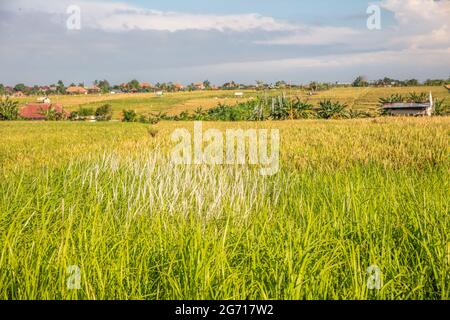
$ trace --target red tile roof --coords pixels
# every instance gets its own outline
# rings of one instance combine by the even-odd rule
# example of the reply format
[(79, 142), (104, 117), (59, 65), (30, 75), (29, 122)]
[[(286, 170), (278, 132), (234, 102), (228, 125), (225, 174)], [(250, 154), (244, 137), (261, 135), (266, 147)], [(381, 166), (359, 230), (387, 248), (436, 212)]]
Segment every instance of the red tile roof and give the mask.
[(34, 120), (45, 120), (46, 116), (42, 114), (43, 112), (47, 111), (50, 107), (54, 108), (57, 112), (63, 112), (63, 109), (61, 105), (55, 104), (35, 103), (31, 103), (26, 105), (20, 110), (20, 116), (25, 119)]
[(143, 88), (152, 88), (153, 86), (152, 84), (145, 82), (144, 82), (140, 84), (140, 87)]
[(87, 93), (87, 90), (85, 88), (76, 86), (70, 86), (72, 87), (68, 87), (66, 90), (67, 93), (79, 94), (83, 94)]

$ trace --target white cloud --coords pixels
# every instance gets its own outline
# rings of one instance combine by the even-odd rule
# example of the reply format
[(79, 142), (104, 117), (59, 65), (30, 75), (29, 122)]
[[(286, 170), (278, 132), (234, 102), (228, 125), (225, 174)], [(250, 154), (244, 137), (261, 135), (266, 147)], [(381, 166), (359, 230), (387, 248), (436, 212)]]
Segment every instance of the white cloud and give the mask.
[(24, 10), (40, 11), (49, 13), (64, 14), (69, 5), (78, 5), (81, 9), (81, 15), (83, 27), (93, 28), (111, 31), (149, 30), (174, 32), (178, 31), (187, 30), (225, 31), (227, 30), (239, 32), (256, 30), (269, 31), (283, 31), (292, 30), (297, 27), (287, 22), (281, 21), (254, 13), (248, 14), (221, 15), (213, 14), (196, 14), (177, 12), (165, 12), (154, 10), (146, 9), (120, 2), (88, 1), (49, 0), (44, 3), (27, 0), (18, 0), (2, 7), (12, 10), (20, 8)]
[(350, 37), (353, 37), (361, 34), (361, 31), (346, 27), (341, 27), (321, 26), (315, 27), (301, 26), (293, 34), (285, 36), (277, 37), (273, 39), (264, 41), (257, 41), (256, 43), (264, 44), (283, 45), (316, 45), (327, 44), (348, 43)]
[(380, 4), (382, 8), (393, 12), (398, 23), (391, 38), (388, 39), (390, 43), (394, 45), (399, 44), (411, 48), (419, 48), (450, 47), (450, 38), (449, 34), (450, 28), (450, 1), (446, 0), (441, 1), (427, 0), (383, 0)]
[(421, 68), (435, 66), (439, 66), (446, 63), (450, 66), (450, 48), (445, 49), (437, 49), (433, 50), (429, 49), (425, 50), (421, 49), (407, 49), (399, 51), (388, 50), (384, 51), (374, 52), (332, 55), (327, 55), (312, 57), (247, 62), (226, 63), (204, 66), (203, 67), (209, 70), (222, 71), (239, 70), (239, 72), (254, 72), (260, 70), (264, 70), (268, 72), (273, 71), (279, 72), (285, 70), (308, 69), (330, 69), (337, 68), (375, 66), (400, 65), (407, 65)]

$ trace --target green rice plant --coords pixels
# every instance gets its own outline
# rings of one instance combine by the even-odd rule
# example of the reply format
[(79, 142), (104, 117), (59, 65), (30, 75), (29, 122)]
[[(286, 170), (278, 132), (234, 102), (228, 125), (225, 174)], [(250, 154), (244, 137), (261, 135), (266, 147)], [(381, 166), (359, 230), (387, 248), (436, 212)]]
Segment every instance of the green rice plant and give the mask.
[[(134, 123), (3, 122), (0, 128), (0, 299), (49, 299), (70, 300), (93, 299), (194, 299), (415, 300), (450, 300), (450, 253), (449, 249), (450, 207), (448, 117), (395, 119), (317, 120), (256, 123), (204, 122), (205, 129), (256, 128), (278, 129), (282, 138), (280, 172), (273, 176), (261, 176), (257, 166), (241, 165), (175, 165), (169, 160), (172, 148), (171, 133), (178, 128), (192, 129), (192, 123), (162, 121), (156, 125)], [(381, 283), (379, 289), (369, 286), (370, 266), (378, 270)], [(79, 271), (79, 287), (70, 286), (74, 270)]]

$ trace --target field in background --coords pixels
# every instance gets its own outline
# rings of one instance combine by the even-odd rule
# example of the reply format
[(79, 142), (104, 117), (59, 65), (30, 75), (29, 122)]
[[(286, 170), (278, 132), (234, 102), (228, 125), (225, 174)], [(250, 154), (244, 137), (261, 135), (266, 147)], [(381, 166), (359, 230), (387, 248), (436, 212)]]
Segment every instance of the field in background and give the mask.
[[(257, 168), (242, 166), (173, 166), (168, 157), (173, 146), (169, 136), (175, 128), (192, 128), (193, 124), (162, 122), (153, 126), (135, 123), (10, 122), (0, 125), (0, 299), (446, 299), (450, 299), (449, 180), (450, 122), (448, 118), (387, 118), (329, 121), (314, 120), (252, 123), (204, 123), (204, 128), (279, 128), (282, 141), (280, 173), (271, 177), (259, 176)], [(368, 107), (387, 89), (360, 89), (357, 101)], [(66, 284), (70, 265), (80, 266), (81, 274), (81, 290), (69, 290)], [(380, 290), (368, 290), (368, 266), (379, 266), (383, 284)], [(335, 89), (312, 98), (317, 99), (335, 95), (348, 100), (353, 89)]]
[[(215, 107), (219, 103), (232, 105), (250, 98), (264, 95), (264, 92), (246, 91), (244, 98), (235, 98), (234, 93), (241, 90), (233, 91), (205, 91), (170, 93), (166, 93), (164, 97), (156, 97), (153, 93), (137, 94), (99, 95), (75, 96), (50, 96), (52, 102), (62, 104), (68, 111), (74, 111), (81, 107), (95, 108), (107, 103), (112, 105), (115, 118), (120, 118), (123, 109), (133, 109), (140, 114), (146, 114), (162, 112), (171, 115), (175, 115), (185, 111), (193, 111), (200, 107), (204, 109)], [(443, 87), (417, 87), (371, 88), (335, 88), (309, 96), (309, 91), (301, 90), (272, 90), (265, 94), (273, 96), (284, 93), (289, 96), (297, 96), (304, 100), (307, 100), (315, 104), (324, 99), (331, 99), (347, 104), (350, 109), (365, 111), (376, 111), (379, 106), (379, 98), (386, 97), (396, 93), (406, 95), (412, 92), (432, 92), (434, 97), (440, 99), (447, 99), (447, 103), (450, 103), (448, 90)], [(21, 103), (34, 102), (36, 97), (17, 98)]]

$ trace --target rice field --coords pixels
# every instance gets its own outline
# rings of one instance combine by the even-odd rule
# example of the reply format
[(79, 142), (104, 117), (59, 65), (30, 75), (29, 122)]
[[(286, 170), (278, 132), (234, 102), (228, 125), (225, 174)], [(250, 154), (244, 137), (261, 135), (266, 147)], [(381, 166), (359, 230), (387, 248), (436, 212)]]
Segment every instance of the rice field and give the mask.
[[(265, 93), (261, 92), (244, 90), (244, 98), (236, 98), (233, 93), (243, 90), (225, 91), (218, 90), (170, 93), (166, 93), (164, 97), (157, 97), (152, 93), (104, 95), (78, 95), (73, 96), (65, 95), (56, 95), (50, 96), (52, 102), (60, 104), (68, 111), (77, 111), (80, 107), (87, 108), (96, 108), (104, 104), (111, 104), (115, 118), (120, 120), (123, 109), (131, 109), (141, 114), (147, 115), (162, 112), (171, 115), (176, 115), (184, 111), (193, 111), (199, 108), (207, 109), (215, 107), (220, 103), (230, 105), (266, 94), (276, 96), (283, 94), (292, 97), (296, 96), (317, 106), (319, 101), (329, 99), (347, 104), (350, 109), (364, 111), (375, 112), (379, 106), (379, 99), (398, 93), (406, 96), (412, 92), (432, 92), (434, 97), (438, 99), (446, 99), (446, 104), (450, 104), (448, 90), (443, 87), (423, 87), (367, 88), (335, 88), (319, 92), (310, 96), (308, 91), (296, 89), (272, 90)], [(22, 104), (35, 101), (36, 97), (15, 98)]]
[[(252, 128), (279, 129), (281, 138), (281, 170), (274, 176), (260, 176), (256, 167), (248, 166), (173, 165), (169, 156), (174, 144), (169, 137), (176, 128), (192, 129), (194, 124), (163, 122), (152, 126), (136, 123), (0, 122), (0, 293), (0, 299), (310, 299), (450, 299), (449, 143), (450, 118), (438, 118), (387, 118), (328, 121), (313, 120), (252, 123), (204, 123), (205, 129)], [(371, 286), (369, 267), (377, 271), (377, 286)], [(73, 287), (74, 274), (79, 286)]]

